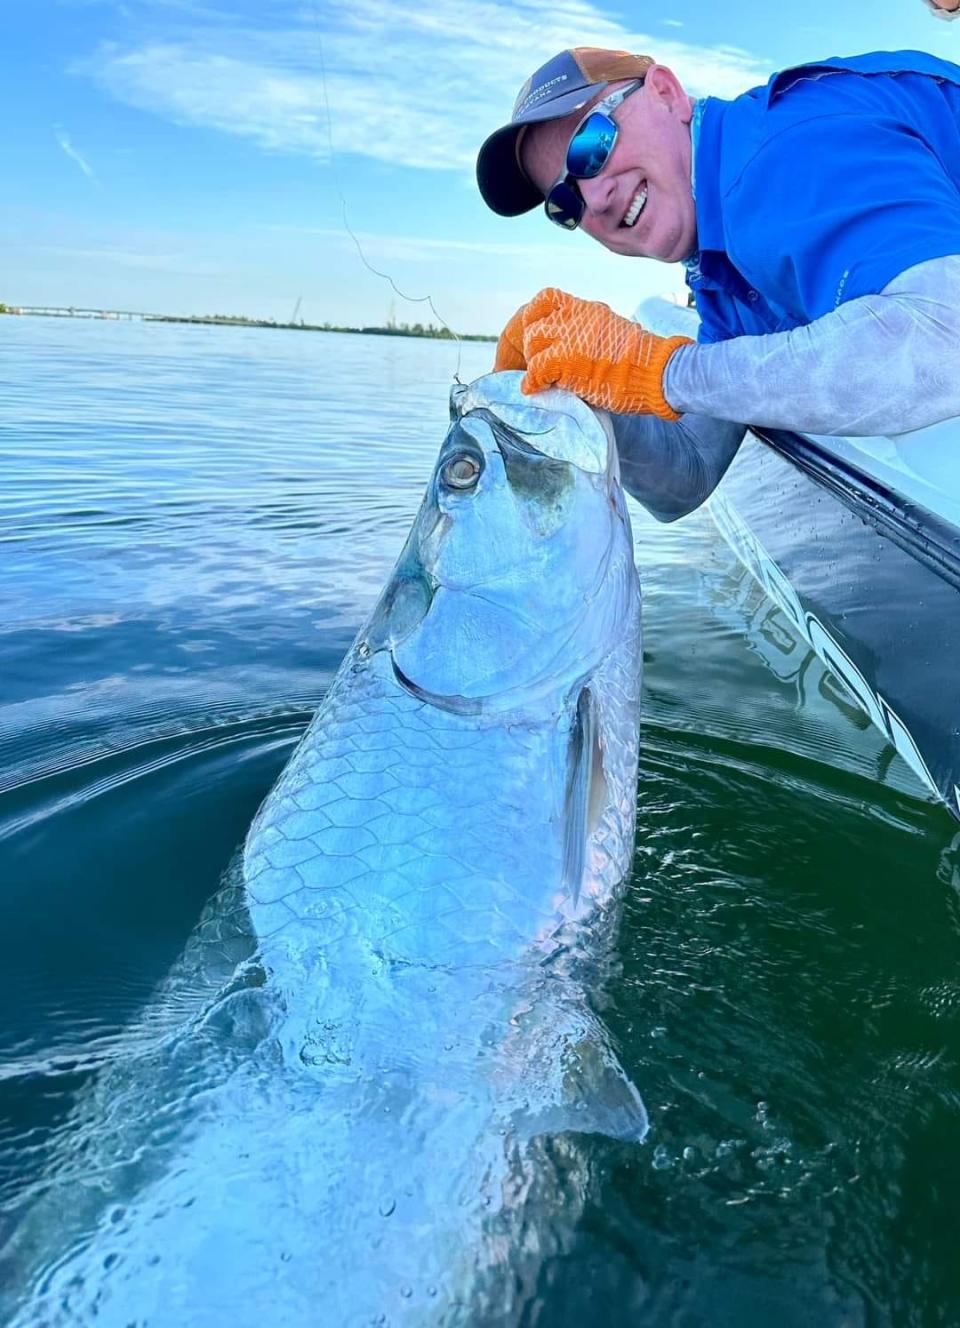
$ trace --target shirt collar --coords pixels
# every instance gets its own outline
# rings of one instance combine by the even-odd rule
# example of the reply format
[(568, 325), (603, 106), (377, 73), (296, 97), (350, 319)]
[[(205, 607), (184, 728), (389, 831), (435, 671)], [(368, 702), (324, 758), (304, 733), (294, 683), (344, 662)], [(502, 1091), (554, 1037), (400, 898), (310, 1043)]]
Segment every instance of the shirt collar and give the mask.
[(691, 123), (692, 145), (692, 182), (697, 224), (699, 250), (725, 250), (719, 180), (722, 125), (727, 103), (718, 98), (708, 97), (696, 102)]
[[(693, 200), (696, 205), (696, 193), (697, 155), (700, 129), (704, 104), (702, 99), (696, 99), (693, 104), (693, 112), (690, 125), (691, 139), (691, 189)], [(680, 261), (690, 276), (699, 274), (700, 262), (700, 253), (698, 249), (687, 258)]]

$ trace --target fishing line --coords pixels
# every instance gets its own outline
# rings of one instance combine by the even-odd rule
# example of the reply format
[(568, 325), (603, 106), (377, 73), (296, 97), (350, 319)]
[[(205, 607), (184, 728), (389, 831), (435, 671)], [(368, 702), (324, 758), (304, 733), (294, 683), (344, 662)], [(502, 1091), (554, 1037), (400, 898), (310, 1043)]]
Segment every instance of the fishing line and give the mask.
[(317, 37), (322, 90), (326, 117), (326, 131), (336, 193), (340, 201), (343, 226), (356, 248), (362, 263), (372, 274), (387, 282), (398, 297), (409, 303), (426, 303), (437, 322), (446, 330), (457, 344), (457, 362), (453, 377), (456, 383), (461, 384), (460, 374), (463, 340), (438, 313), (430, 294), (419, 297), (411, 296), (400, 289), (390, 274), (379, 270), (367, 259), (360, 241), (350, 225), (347, 210), (347, 205), (340, 179), (338, 163), (332, 136), (332, 119), (326, 73), (326, 66), (317, 0), (309, 0)]

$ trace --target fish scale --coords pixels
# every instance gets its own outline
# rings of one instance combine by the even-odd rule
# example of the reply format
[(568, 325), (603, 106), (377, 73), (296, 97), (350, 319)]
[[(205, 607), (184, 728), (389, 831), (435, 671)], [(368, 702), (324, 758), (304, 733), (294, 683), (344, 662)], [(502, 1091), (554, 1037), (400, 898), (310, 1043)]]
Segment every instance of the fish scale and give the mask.
[[(354, 653), (250, 831), (243, 861), (250, 914), (269, 963), (282, 972), (285, 947), (322, 934), (326, 945), (360, 937), (369, 949), (390, 958), (427, 964), (491, 964), (520, 957), (536, 936), (550, 937), (567, 918), (556, 888), (563, 847), (563, 784), (550, 776), (566, 766), (571, 714), (547, 720), (521, 714), (479, 718), (443, 712), (404, 692), (381, 654), (365, 662)], [(357, 772), (353, 749), (358, 716), (364, 719), (363, 731), (378, 738), (376, 748), (362, 752), (362, 771)], [(530, 882), (532, 862), (540, 879)]]

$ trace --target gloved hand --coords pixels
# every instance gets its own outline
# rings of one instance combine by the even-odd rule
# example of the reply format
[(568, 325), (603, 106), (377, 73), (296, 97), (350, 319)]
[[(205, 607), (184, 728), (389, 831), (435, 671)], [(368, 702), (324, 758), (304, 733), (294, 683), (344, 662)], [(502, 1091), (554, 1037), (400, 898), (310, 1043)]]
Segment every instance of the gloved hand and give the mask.
[(523, 305), (509, 320), (499, 338), (496, 350), (493, 372), (508, 370), (525, 370), (527, 366), (523, 351), (523, 317), (528, 305)]
[(584, 301), (554, 288), (546, 288), (514, 315), (501, 338), (501, 346), (509, 333), (512, 346), (516, 341), (517, 319), (522, 324), (524, 365), (517, 363), (509, 367), (527, 367), (521, 390), (529, 394), (555, 386), (571, 391), (593, 405), (621, 414), (652, 414), (671, 421), (680, 417), (663, 395), (662, 379), (669, 359), (680, 346), (691, 343), (689, 337), (660, 337), (612, 311), (606, 304)]

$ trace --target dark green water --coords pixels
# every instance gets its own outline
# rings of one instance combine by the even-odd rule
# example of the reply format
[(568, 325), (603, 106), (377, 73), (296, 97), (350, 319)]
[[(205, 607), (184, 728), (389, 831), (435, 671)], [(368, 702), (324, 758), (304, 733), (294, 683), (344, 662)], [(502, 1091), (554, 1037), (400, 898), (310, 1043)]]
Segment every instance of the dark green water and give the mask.
[[(443, 434), (455, 349), (437, 342), (5, 318), (0, 324), (0, 920), (5, 968), (0, 1025), (0, 1226), (42, 1176), (84, 1083), (124, 1051), (124, 1031), (173, 961), (366, 614), (402, 542)], [(695, 1325), (960, 1325), (960, 1065), (960, 836), (732, 559), (705, 513), (666, 529), (634, 512), (646, 623), (645, 719), (636, 862), (621, 935), (621, 972), (605, 1014), (649, 1109), (653, 1129), (642, 1147), (590, 1141), (596, 1183), (571, 1255), (544, 1269), (530, 1324)], [(464, 379), (488, 368), (489, 347), (465, 347)]]

